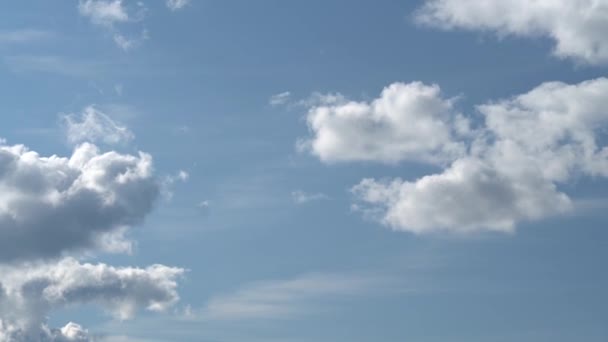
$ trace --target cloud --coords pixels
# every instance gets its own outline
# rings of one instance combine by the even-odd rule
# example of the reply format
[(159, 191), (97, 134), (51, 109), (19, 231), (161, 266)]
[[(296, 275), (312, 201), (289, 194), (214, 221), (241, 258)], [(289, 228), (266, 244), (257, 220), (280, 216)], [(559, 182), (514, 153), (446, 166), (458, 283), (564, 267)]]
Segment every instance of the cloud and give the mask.
[(48, 31), (33, 29), (21, 29), (23, 30), (0, 31), (0, 44), (21, 44), (33, 42), (49, 40), (55, 37), (55, 34)]
[(79, 13), (83, 16), (90, 18), (91, 22), (99, 25), (110, 26), (120, 22), (127, 22), (131, 19), (126, 9), (123, 5), (123, 0), (80, 0), (78, 6)]
[(69, 114), (62, 117), (68, 141), (73, 144), (78, 144), (84, 142), (101, 142), (108, 145), (124, 144), (134, 139), (134, 134), (126, 127), (114, 121), (105, 113), (93, 106), (87, 106), (80, 115)]
[(202, 312), (203, 319), (222, 320), (261, 319), (284, 319), (307, 313), (312, 304), (321, 302), (327, 304), (328, 299), (334, 300), (347, 297), (358, 296), (373, 293), (386, 293), (389, 289), (392, 281), (385, 277), (357, 275), (325, 274), (306, 274), (293, 279), (261, 282), (250, 284), (230, 294), (215, 297), (210, 299)]
[(441, 231), (464, 233), (483, 230), (506, 232), (512, 232), (517, 222), (524, 220), (534, 220), (555, 214), (563, 213), (571, 209), (570, 199), (564, 194), (557, 191), (555, 185), (532, 172), (524, 177), (509, 177), (483, 161), (471, 158), (458, 160), (448, 169), (442, 173), (423, 177), (414, 182), (409, 182), (398, 179), (388, 182), (380, 182), (367, 178), (351, 190), (361, 200), (372, 207), (363, 211), (371, 215), (379, 214), (379, 220), (397, 230), (404, 230), (420, 234)]
[[(18, 260), (32, 260), (58, 257), (67, 252), (77, 252), (92, 248), (115, 249), (117, 233), (127, 227), (140, 223), (150, 211), (159, 193), (159, 185), (153, 174), (152, 159), (150, 155), (141, 152), (137, 155), (125, 155), (114, 152), (101, 153), (96, 146), (87, 143), (77, 146), (70, 158), (54, 156), (44, 157), (22, 145), (0, 145), (0, 263)], [(106, 241), (113, 241), (112, 246), (103, 246)], [(114, 234), (109, 240), (107, 234)]]
[(307, 193), (303, 191), (299, 190), (296, 190), (291, 193), (293, 201), (297, 204), (304, 204), (315, 201), (326, 200), (330, 198), (325, 194), (321, 193)]
[(113, 35), (112, 37), (117, 46), (126, 51), (140, 45), (149, 38), (147, 30), (143, 29), (138, 37), (128, 37), (117, 28), (117, 24), (124, 24), (142, 21), (147, 10), (143, 2), (137, 2), (137, 10), (131, 13), (124, 4), (122, 0), (79, 0), (78, 7), (80, 15), (89, 18), (92, 23), (102, 27)]
[(50, 55), (16, 55), (14, 56), (6, 56), (3, 60), (6, 65), (14, 72), (42, 72), (82, 78), (89, 78), (99, 76), (100, 72), (107, 72), (107, 65), (99, 62), (91, 61), (86, 61), (71, 59), (67, 59), (63, 57)]
[(312, 136), (299, 142), (300, 149), (309, 151), (325, 162), (366, 161), (393, 163), (405, 160), (414, 160), (437, 163), (453, 160), (465, 153), (465, 144), (456, 140), (459, 135), (466, 134), (468, 129), (468, 123), (465, 118), (454, 111), (453, 100), (442, 98), (440, 88), (436, 85), (427, 85), (417, 82), (407, 84), (396, 83), (386, 87), (378, 98), (370, 102), (361, 102), (349, 101), (333, 96), (333, 102), (324, 101), (308, 110), (307, 121)]
[(474, 140), (470, 143), (468, 155), (459, 158), (441, 173), (425, 176), (415, 181), (381, 181), (366, 179), (351, 189), (360, 202), (353, 207), (395, 229), (419, 233), (446, 231), (461, 233), (485, 230), (512, 232), (520, 221), (536, 220), (567, 212), (575, 207), (568, 195), (560, 191), (560, 186), (572, 179), (579, 176), (608, 177), (608, 147), (599, 145), (605, 134), (602, 130), (608, 123), (605, 94), (608, 90), (608, 79), (600, 78), (573, 85), (557, 82), (544, 83), (529, 92), (509, 99), (486, 103), (477, 107), (484, 120), (484, 127), (479, 129)]
[(175, 11), (181, 9), (190, 3), (190, 0), (166, 0), (166, 5), (170, 10)]
[(291, 95), (292, 94), (288, 91), (277, 94), (273, 95), (272, 95), (269, 100), (269, 104), (272, 106), (278, 106), (286, 104), (290, 99)]
[(425, 4), (416, 14), (417, 22), (447, 30), (459, 29), (495, 32), (500, 35), (510, 35), (524, 37), (547, 37), (555, 42), (553, 53), (560, 58), (569, 58), (589, 64), (606, 64), (608, 60), (608, 37), (605, 33), (608, 29), (608, 2), (601, 0), (562, 0), (540, 1), (516, 0), (489, 0), (483, 1), (465, 0), (427, 0)]
[(82, 264), (72, 258), (68, 258), (56, 263), (44, 263), (1, 267), (2, 275), (1, 285), (3, 290), (0, 300), (0, 336), (2, 341), (38, 341), (41, 336), (42, 340), (55, 341), (88, 341), (93, 339), (84, 328), (74, 323), (69, 323), (61, 329), (48, 329), (45, 316), (50, 312), (61, 308), (87, 304), (97, 305), (116, 318), (122, 320), (132, 318), (139, 310), (163, 311), (174, 305), (178, 300), (176, 279), (184, 273), (183, 269), (157, 265), (144, 268), (117, 268), (102, 264)]

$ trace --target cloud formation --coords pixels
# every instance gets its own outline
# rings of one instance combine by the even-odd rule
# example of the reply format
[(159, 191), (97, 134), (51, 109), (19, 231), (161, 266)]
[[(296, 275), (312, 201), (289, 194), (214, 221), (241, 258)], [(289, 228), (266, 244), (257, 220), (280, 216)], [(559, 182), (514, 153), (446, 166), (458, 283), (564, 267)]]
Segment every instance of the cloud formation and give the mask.
[[(395, 280), (386, 277), (337, 274), (307, 274), (292, 279), (260, 282), (248, 285), (232, 293), (211, 298), (200, 315), (202, 319), (225, 320), (256, 319), (284, 319), (306, 313), (312, 303), (319, 302), (327, 304), (326, 298), (336, 299), (372, 293), (386, 293), (392, 287)], [(188, 316), (194, 316), (198, 315), (189, 309)]]
[(42, 30), (34, 29), (23, 29), (21, 30), (16, 30), (8, 31), (6, 30), (0, 31), (0, 44), (20, 44), (48, 40), (54, 38), (55, 34), (51, 32)]
[(454, 115), (453, 100), (442, 98), (440, 88), (436, 85), (427, 85), (417, 82), (407, 84), (395, 83), (385, 88), (379, 97), (370, 102), (349, 101), (339, 96), (333, 96), (333, 101), (322, 101), (310, 109), (307, 116), (307, 122), (312, 136), (300, 142), (298, 147), (309, 151), (325, 162), (366, 161), (393, 163), (405, 160), (411, 160), (440, 163), (465, 154), (465, 146), (457, 137), (467, 134), (469, 124), (462, 115)]
[(322, 193), (308, 193), (301, 190), (296, 190), (291, 192), (292, 200), (297, 204), (305, 204), (311, 202), (317, 201), (328, 200), (329, 198), (326, 194)]
[[(113, 237), (126, 227), (140, 223), (150, 211), (159, 193), (159, 185), (153, 174), (151, 155), (140, 152), (137, 156), (120, 154), (116, 152), (101, 153), (96, 146), (86, 143), (77, 147), (70, 158), (54, 156), (44, 157), (22, 145), (0, 145), (0, 235), (0, 263), (18, 260), (28, 260), (58, 257), (67, 252), (76, 252), (90, 248), (111, 249), (116, 246), (116, 239), (108, 239), (108, 234)], [(114, 241), (111, 245), (107, 245), (107, 241)]]
[(101, 142), (108, 145), (123, 144), (129, 142), (134, 139), (134, 134), (125, 126), (112, 120), (109, 116), (100, 110), (93, 106), (87, 106), (80, 115), (72, 114), (64, 115), (62, 118), (68, 141), (73, 144), (77, 144), (85, 142), (92, 142), (96, 143)]
[(49, 329), (46, 324), (46, 317), (49, 312), (64, 307), (87, 304), (95, 304), (116, 318), (122, 320), (132, 318), (138, 310), (163, 311), (175, 304), (179, 298), (176, 291), (178, 278), (183, 274), (184, 269), (155, 265), (145, 268), (117, 268), (102, 264), (82, 264), (70, 257), (57, 263), (47, 264), (43, 263), (14, 266), (1, 266), (0, 271), (2, 272), (0, 304), (0, 341), (88, 341), (93, 339), (84, 328), (74, 323), (69, 323), (61, 329)]
[(181, 9), (190, 3), (190, 0), (166, 0), (166, 4), (169, 9), (173, 11), (175, 11)]
[[(365, 179), (351, 189), (359, 201), (352, 207), (395, 229), (417, 233), (444, 231), (463, 233), (486, 230), (512, 232), (520, 221), (530, 221), (565, 213), (574, 208), (572, 199), (560, 190), (560, 186), (572, 179), (579, 176), (608, 177), (608, 147), (601, 145), (606, 133), (602, 130), (608, 122), (605, 95), (608, 91), (608, 79), (601, 78), (572, 85), (559, 82), (547, 82), (526, 93), (511, 98), (476, 106), (482, 120), (475, 130), (464, 130), (458, 126), (462, 119), (454, 120), (462, 115), (447, 106), (442, 125), (432, 126), (427, 116), (409, 116), (403, 112), (411, 107), (395, 106), (394, 117), (409, 117), (408, 122), (385, 121), (384, 132), (399, 131), (402, 126), (434, 128), (416, 136), (416, 146), (438, 146), (434, 127), (439, 127), (439, 136), (459, 137), (444, 132), (469, 132), (462, 140), (441, 139), (450, 146), (461, 146), (462, 155), (448, 155), (440, 148), (422, 148), (426, 159), (446, 160), (448, 166), (438, 174), (424, 176), (414, 181)], [(387, 146), (383, 151), (383, 158), (377, 158), (379, 148), (354, 149), (363, 155), (358, 158), (381, 161), (405, 159), (402, 150), (395, 147), (402, 143), (402, 135), (386, 134), (375, 141)], [(320, 115), (317, 108), (312, 108), (313, 119), (327, 115), (338, 116), (344, 111), (349, 115), (353, 112), (340, 106), (323, 108)], [(323, 130), (330, 126), (331, 141), (347, 141), (341, 133), (351, 126), (338, 121), (342, 125), (321, 125)], [(332, 158), (347, 160), (353, 155), (352, 149), (343, 148), (332, 150), (345, 155)], [(355, 124), (353, 130), (362, 136), (361, 141), (371, 140)], [(413, 94), (400, 84), (399, 89), (409, 95)], [(356, 144), (353, 133), (351, 146)], [(423, 84), (417, 88), (429, 89)], [(356, 103), (348, 106), (362, 106)]]
[(608, 29), (608, 1), (602, 0), (562, 0), (540, 1), (518, 0), (487, 0), (483, 1), (469, 0), (428, 0), (416, 14), (416, 19), (419, 23), (447, 30), (458, 29), (494, 32), (502, 36), (509, 35), (524, 37), (546, 37), (552, 39), (555, 43), (553, 54), (562, 58), (569, 58), (589, 64), (608, 64), (608, 37), (605, 33)]
[(79, 0), (78, 5), (78, 10), (81, 15), (90, 19), (91, 23), (100, 26), (112, 34), (112, 37), (117, 46), (126, 51), (140, 44), (148, 38), (148, 33), (144, 28), (139, 35), (135, 37), (128, 37), (117, 28), (117, 24), (123, 24), (137, 22), (143, 20), (147, 9), (142, 2), (137, 2), (137, 10), (131, 11), (125, 6), (122, 0)]
[(284, 92), (272, 95), (269, 100), (269, 104), (272, 106), (278, 106), (283, 105), (288, 103), (291, 97), (291, 93), (289, 91), (285, 91), (287, 92)]

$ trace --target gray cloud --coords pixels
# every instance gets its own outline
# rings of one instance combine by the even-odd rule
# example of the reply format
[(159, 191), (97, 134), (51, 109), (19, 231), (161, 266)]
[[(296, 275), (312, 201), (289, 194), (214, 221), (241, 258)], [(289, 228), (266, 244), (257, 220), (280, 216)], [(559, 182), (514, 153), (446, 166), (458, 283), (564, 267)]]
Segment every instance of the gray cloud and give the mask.
[[(0, 144), (0, 232), (0, 262), (58, 257), (67, 252), (76, 252), (92, 248), (116, 249), (103, 244), (112, 240), (116, 248), (116, 233), (127, 227), (140, 223), (150, 211), (155, 200), (159, 194), (159, 186), (153, 174), (151, 155), (140, 153), (136, 156), (124, 155), (114, 152), (101, 153), (96, 146), (86, 143), (77, 147), (69, 159), (56, 156), (43, 157), (21, 145), (9, 146)], [(113, 234), (114, 239), (107, 239), (107, 234)]]
[(0, 299), (0, 341), (36, 341), (40, 340), (57, 341), (86, 341), (93, 340), (85, 329), (74, 323), (70, 323), (61, 329), (49, 329), (46, 324), (46, 315), (51, 311), (64, 307), (87, 304), (95, 304), (116, 318), (122, 320), (132, 318), (138, 310), (164, 311), (174, 305), (179, 299), (177, 292), (177, 279), (185, 270), (161, 265), (155, 265), (145, 268), (117, 268), (102, 264), (82, 264), (75, 260), (68, 258), (52, 264), (44, 263), (1, 267), (3, 295)]

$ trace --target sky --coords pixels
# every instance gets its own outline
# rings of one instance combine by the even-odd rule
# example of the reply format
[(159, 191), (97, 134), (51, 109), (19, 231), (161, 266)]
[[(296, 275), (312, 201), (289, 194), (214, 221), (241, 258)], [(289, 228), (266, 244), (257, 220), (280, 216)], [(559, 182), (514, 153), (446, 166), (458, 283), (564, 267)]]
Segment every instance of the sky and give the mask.
[(3, 105), (0, 128), (0, 342), (51, 341), (368, 342), (506, 342), (571, 341), (602, 342), (608, 340), (608, 230), (608, 110), (608, 0), (411, 0), (246, 1), (242, 0), (80, 0), (58, 1), (25, 0), (6, 3), (0, 13), (0, 90)]

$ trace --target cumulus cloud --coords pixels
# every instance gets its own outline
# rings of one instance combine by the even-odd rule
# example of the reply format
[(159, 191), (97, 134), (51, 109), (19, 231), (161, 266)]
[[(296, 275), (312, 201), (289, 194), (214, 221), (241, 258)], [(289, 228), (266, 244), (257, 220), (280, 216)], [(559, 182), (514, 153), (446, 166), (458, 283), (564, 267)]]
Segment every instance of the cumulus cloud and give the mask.
[(417, 82), (407, 84), (396, 83), (386, 87), (378, 98), (370, 102), (362, 102), (348, 101), (339, 96), (333, 96), (331, 101), (322, 101), (310, 109), (307, 116), (307, 122), (312, 136), (299, 142), (300, 149), (307, 150), (325, 162), (370, 161), (393, 163), (405, 160), (414, 160), (437, 163), (453, 160), (465, 153), (465, 145), (456, 138), (468, 132), (468, 123), (464, 117), (456, 112), (453, 107), (453, 100), (442, 98), (440, 88), (436, 85), (427, 85)]
[(166, 5), (170, 10), (175, 11), (181, 9), (190, 3), (190, 0), (167, 0), (166, 3)]
[(67, 138), (70, 143), (77, 144), (84, 142), (102, 142), (108, 145), (123, 144), (128, 142), (134, 139), (134, 134), (125, 126), (116, 122), (105, 113), (93, 106), (87, 106), (80, 115), (72, 114), (64, 115), (62, 119), (64, 124)]
[(152, 159), (150, 155), (141, 152), (137, 155), (125, 155), (114, 152), (101, 153), (96, 146), (86, 143), (77, 147), (70, 158), (54, 156), (44, 157), (22, 145), (0, 145), (0, 262), (57, 257), (66, 252), (103, 247), (108, 234), (115, 234), (126, 227), (140, 223), (149, 212), (159, 193), (159, 186), (153, 174)]
[(519, 221), (539, 219), (554, 214), (563, 213), (571, 208), (570, 199), (564, 194), (557, 191), (555, 185), (547, 181), (534, 172), (520, 177), (510, 177), (486, 162), (476, 159), (469, 158), (457, 160), (449, 169), (440, 174), (425, 176), (413, 182), (404, 181), (397, 179), (390, 182), (381, 182), (366, 178), (352, 190), (362, 201), (371, 206), (363, 210), (372, 215), (376, 215), (384, 223), (397, 230), (404, 230), (420, 234), (438, 231), (449, 231), (459, 233), (466, 233), (482, 230), (512, 232)]
[(418, 22), (448, 30), (455, 29), (475, 30), (495, 32), (501, 35), (511, 35), (525, 37), (547, 37), (555, 41), (554, 54), (562, 58), (570, 58), (590, 64), (606, 64), (608, 60), (608, 37), (605, 33), (608, 29), (608, 1), (602, 0), (562, 0), (540, 1), (518, 0), (488, 0), (484, 1), (468, 0), (427, 0), (425, 4), (417, 13), (416, 18)]
[(2, 277), (1, 283), (3, 291), (0, 300), (0, 341), (88, 341), (93, 339), (84, 328), (74, 323), (69, 323), (61, 329), (49, 329), (46, 324), (46, 316), (50, 311), (70, 306), (89, 304), (97, 305), (116, 318), (122, 320), (132, 318), (138, 310), (163, 311), (174, 305), (179, 299), (177, 292), (177, 279), (185, 270), (161, 265), (155, 265), (145, 268), (117, 268), (102, 264), (82, 264), (70, 257), (54, 264), (32, 264), (1, 267)]
[[(600, 78), (572, 85), (559, 82), (547, 82), (522, 95), (477, 106), (483, 121), (468, 139), (461, 140), (466, 154), (455, 158), (441, 173), (424, 176), (414, 181), (365, 179), (351, 189), (359, 201), (352, 208), (395, 229), (419, 233), (446, 231), (461, 233), (485, 230), (513, 232), (518, 222), (535, 220), (568, 212), (574, 207), (572, 199), (559, 187), (576, 176), (608, 177), (608, 148), (601, 143), (606, 140), (604, 128), (608, 122), (605, 95), (608, 91), (608, 79)], [(400, 143), (398, 134), (380, 141), (389, 146), (396, 146)], [(427, 140), (434, 140), (433, 136), (419, 135), (419, 146), (428, 146)], [(392, 149), (395, 161), (401, 156), (399, 149)], [(444, 131), (460, 131), (458, 127), (448, 128)], [(369, 159), (378, 153), (371, 148)], [(420, 124), (413, 118), (412, 127)], [(352, 151), (343, 151), (348, 157)], [(389, 126), (388, 131), (397, 129)]]

